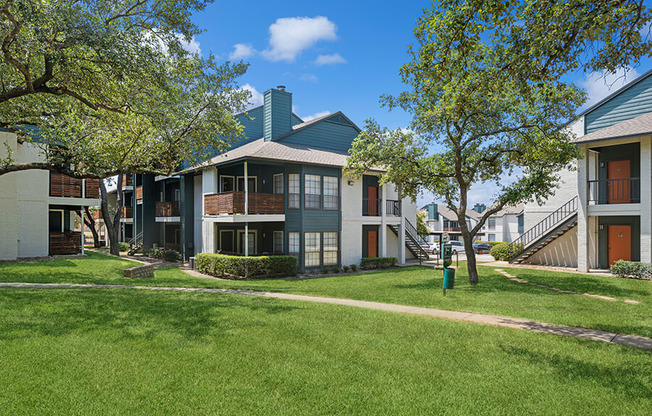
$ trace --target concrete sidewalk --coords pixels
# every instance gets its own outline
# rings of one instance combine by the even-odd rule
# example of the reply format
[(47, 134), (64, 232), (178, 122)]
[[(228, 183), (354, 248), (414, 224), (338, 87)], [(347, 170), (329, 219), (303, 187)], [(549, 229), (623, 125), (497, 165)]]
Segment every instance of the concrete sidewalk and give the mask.
[(1, 282), (0, 287), (50, 289), (120, 289), (166, 291), (217, 293), (222, 293), (291, 300), (340, 305), (382, 311), (414, 315), (479, 324), (511, 328), (587, 339), (629, 346), (648, 350), (652, 350), (652, 338), (622, 334), (583, 328), (558, 325), (515, 318), (474, 313), (443, 310), (403, 305), (347, 299), (281, 293), (228, 289), (145, 286), (82, 284), (28, 283), (7, 283)]

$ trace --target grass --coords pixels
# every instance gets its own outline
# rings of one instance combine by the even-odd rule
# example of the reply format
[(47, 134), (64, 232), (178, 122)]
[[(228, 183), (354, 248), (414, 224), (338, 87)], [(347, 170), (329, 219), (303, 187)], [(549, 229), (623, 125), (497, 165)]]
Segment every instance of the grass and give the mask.
[(0, 290), (0, 406), (3, 414), (102, 415), (280, 414), (416, 414), (513, 415), (528, 414), (652, 414), (651, 353), (647, 351), (585, 340), (344, 307), (229, 295), (107, 290), (46, 290), (5, 288)]
[[(529, 281), (571, 290), (582, 291), (614, 297), (619, 302), (611, 302), (598, 299), (560, 293), (528, 285), (522, 285), (510, 281), (489, 267), (480, 267), (480, 285), (471, 288), (464, 266), (459, 268), (455, 289), (442, 296), (442, 272), (419, 267), (396, 269), (353, 275), (342, 275), (301, 280), (286, 280), (272, 279), (241, 281), (228, 281), (193, 277), (175, 268), (158, 270), (154, 279), (129, 279), (122, 277), (122, 272), (131, 262), (94, 253), (89, 259), (62, 259), (45, 262), (9, 264), (0, 265), (0, 281), (120, 284), (248, 289), (338, 297), (510, 316), (547, 322), (652, 337), (652, 282), (592, 275), (511, 268), (510, 273)], [(625, 304), (623, 299), (632, 299), (642, 302), (637, 305)]]

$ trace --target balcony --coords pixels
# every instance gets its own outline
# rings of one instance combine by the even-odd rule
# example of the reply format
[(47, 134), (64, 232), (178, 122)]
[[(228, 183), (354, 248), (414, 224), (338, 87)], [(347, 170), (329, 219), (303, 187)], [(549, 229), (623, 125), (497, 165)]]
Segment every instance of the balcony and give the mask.
[[(82, 179), (74, 178), (60, 173), (50, 172), (50, 188), (49, 195), (52, 197), (68, 197), (81, 198), (83, 195), (82, 190), (82, 186), (84, 182)], [(99, 183), (99, 179), (85, 179), (85, 198), (100, 198)]]
[(375, 199), (363, 198), (362, 211), (362, 216), (382, 216), (382, 199)]
[(133, 176), (130, 174), (126, 174), (122, 175), (123, 179), (123, 184), (122, 182), (123, 187), (129, 187), (133, 186)]
[(400, 217), (401, 215), (401, 201), (399, 200), (386, 200), (386, 211), (385, 211), (387, 216), (393, 216)]
[(156, 217), (180, 217), (179, 201), (156, 201), (155, 214)]
[[(204, 214), (209, 215), (236, 214), (245, 214), (245, 192), (228, 192), (224, 193), (204, 195)], [(249, 198), (248, 214), (284, 214), (284, 194), (256, 193), (249, 192)]]
[(99, 183), (99, 179), (86, 179), (85, 182), (85, 197), (88, 198), (94, 198), (99, 199), (100, 197)]
[(459, 227), (452, 227), (448, 226), (450, 227), (444, 227), (443, 230), (445, 232), (460, 232), (461, 230), (462, 229), (458, 226)]
[(121, 210), (121, 214), (120, 217), (123, 218), (133, 218), (133, 208), (131, 207), (125, 207), (123, 206)]
[(137, 188), (136, 186), (136, 199), (138, 200), (142, 200), (143, 196), (143, 193), (142, 186), (138, 186)]
[(81, 232), (49, 232), (49, 249), (50, 255), (64, 255), (77, 254), (81, 253), (81, 249), (82, 239)]
[(592, 180), (588, 180), (588, 202), (593, 205), (606, 204), (623, 204), (640, 203), (640, 178), (626, 178), (622, 179), (614, 179)]

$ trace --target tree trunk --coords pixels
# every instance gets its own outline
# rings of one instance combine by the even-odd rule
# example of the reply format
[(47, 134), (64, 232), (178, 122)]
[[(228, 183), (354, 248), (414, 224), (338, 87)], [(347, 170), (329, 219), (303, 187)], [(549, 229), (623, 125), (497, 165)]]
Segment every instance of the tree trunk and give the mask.
[[(88, 206), (84, 207), (85, 214), (84, 222), (86, 226), (90, 229), (93, 237), (93, 247), (96, 248), (100, 247), (99, 241), (99, 237), (98, 233), (96, 229), (96, 223), (92, 215)], [(77, 215), (81, 218), (81, 210), (76, 211)]]
[(108, 198), (108, 194), (103, 180), (100, 180), (101, 206), (101, 209), (106, 229), (106, 234), (109, 240), (110, 253), (113, 255), (119, 256), (120, 252), (119, 241), (120, 217), (122, 206), (122, 181), (123, 175), (118, 175), (117, 184), (116, 211), (112, 215), (109, 209)]
[(479, 278), (476, 265), (476, 261), (475, 252), (473, 248), (473, 237), (468, 229), (469, 228), (461, 228), (462, 235), (464, 242), (466, 258), (467, 258), (467, 270), (469, 277), (469, 281), (472, 286), (477, 285)]

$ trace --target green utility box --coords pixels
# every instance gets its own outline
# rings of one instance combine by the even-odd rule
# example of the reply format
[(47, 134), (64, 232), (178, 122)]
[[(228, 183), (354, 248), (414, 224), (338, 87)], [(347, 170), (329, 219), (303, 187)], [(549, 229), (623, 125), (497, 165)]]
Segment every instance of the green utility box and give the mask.
[(455, 269), (451, 268), (445, 268), (444, 270), (443, 289), (453, 289), (454, 287), (455, 273)]

